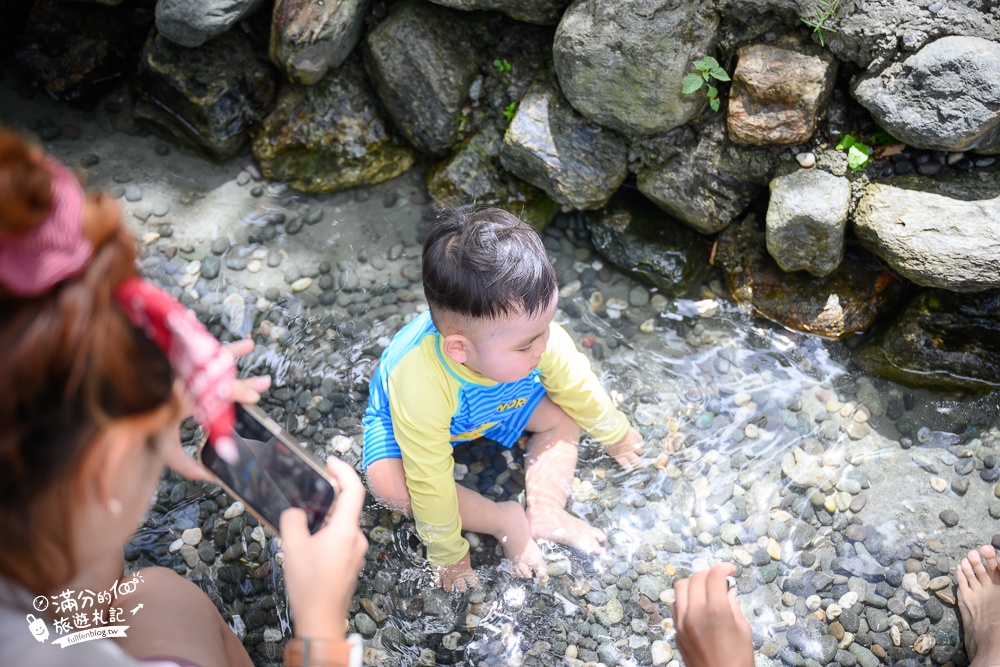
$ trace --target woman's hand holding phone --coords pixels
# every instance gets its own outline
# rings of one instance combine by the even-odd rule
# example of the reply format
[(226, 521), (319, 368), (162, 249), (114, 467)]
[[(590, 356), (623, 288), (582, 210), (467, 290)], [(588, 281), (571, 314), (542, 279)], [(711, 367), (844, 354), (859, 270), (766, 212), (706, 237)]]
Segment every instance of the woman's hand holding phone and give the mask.
[(349, 464), (332, 457), (327, 462), (327, 472), (336, 480), (338, 488), (337, 499), (327, 524), (315, 534), (310, 535), (305, 514), (301, 509), (289, 509), (282, 513), (279, 527), (282, 539), (284, 577), (297, 635), (318, 639), (343, 640), (346, 634), (346, 619), (358, 576), (364, 565), (368, 542), (358, 526), (365, 493), (361, 480)]
[[(190, 480), (199, 481), (215, 482), (214, 478), (200, 463), (185, 452), (181, 444), (178, 430), (174, 429), (172, 438), (163, 451), (164, 463), (179, 474)], [(238, 403), (253, 404), (260, 400), (260, 393), (270, 388), (271, 378), (267, 375), (235, 380), (232, 390), (233, 400)], [(226, 348), (237, 358), (248, 355), (254, 348), (255, 342), (251, 339), (243, 339), (231, 343)], [(175, 386), (175, 394), (181, 402), (182, 407), (178, 418), (178, 422), (191, 415), (192, 410), (182, 386), (178, 382)]]

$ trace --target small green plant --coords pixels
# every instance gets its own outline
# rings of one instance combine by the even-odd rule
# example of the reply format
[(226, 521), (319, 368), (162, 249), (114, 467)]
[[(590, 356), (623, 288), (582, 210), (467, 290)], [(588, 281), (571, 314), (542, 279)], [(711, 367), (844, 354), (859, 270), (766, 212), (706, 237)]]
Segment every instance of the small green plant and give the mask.
[(817, 35), (821, 46), (825, 46), (823, 31), (838, 32), (828, 23), (834, 17), (841, 0), (820, 0), (820, 4), (816, 7), (813, 19), (802, 19), (802, 21), (813, 28), (813, 32)]
[(730, 77), (713, 57), (707, 56), (693, 62), (696, 72), (689, 74), (683, 79), (682, 89), (683, 95), (691, 94), (701, 89), (703, 85), (707, 85), (707, 97), (713, 111), (719, 111), (720, 101), (718, 97), (718, 89), (710, 83), (711, 78), (717, 81), (730, 81)]
[(878, 129), (869, 136), (868, 141), (871, 145), (880, 146), (889, 146), (902, 143), (901, 142), (883, 129)]
[(506, 59), (494, 59), (492, 62), (493, 67), (494, 67), (501, 73), (506, 73), (511, 71), (512, 67), (511, 63)]
[(848, 165), (852, 170), (857, 171), (861, 170), (867, 165), (871, 158), (871, 148), (868, 144), (857, 141), (852, 134), (848, 133), (836, 144), (836, 149), (847, 151)]
[(504, 109), (503, 113), (509, 124), (516, 113), (517, 107), (517, 102), (512, 102)]

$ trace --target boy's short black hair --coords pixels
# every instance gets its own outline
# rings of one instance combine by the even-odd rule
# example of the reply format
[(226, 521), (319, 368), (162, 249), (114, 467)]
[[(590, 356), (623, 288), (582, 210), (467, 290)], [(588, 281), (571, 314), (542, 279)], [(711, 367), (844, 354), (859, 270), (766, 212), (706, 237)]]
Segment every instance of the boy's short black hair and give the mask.
[(508, 212), (497, 208), (483, 208), (469, 205), (441, 209), (431, 223), (424, 243), (422, 272), (425, 295), (433, 313), (435, 308), (474, 318), (497, 319), (521, 312), (532, 317), (544, 311), (550, 304), (557, 284), (555, 272), (537, 232), (527, 224)]

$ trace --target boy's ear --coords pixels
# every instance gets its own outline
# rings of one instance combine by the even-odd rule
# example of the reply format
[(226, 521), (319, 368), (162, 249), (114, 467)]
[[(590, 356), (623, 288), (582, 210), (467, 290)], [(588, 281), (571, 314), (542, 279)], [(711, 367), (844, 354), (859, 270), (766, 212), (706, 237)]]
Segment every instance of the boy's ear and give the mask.
[(443, 342), (443, 348), (444, 352), (450, 359), (459, 364), (463, 364), (468, 360), (469, 356), (468, 352), (471, 342), (465, 334), (457, 333), (446, 335)]

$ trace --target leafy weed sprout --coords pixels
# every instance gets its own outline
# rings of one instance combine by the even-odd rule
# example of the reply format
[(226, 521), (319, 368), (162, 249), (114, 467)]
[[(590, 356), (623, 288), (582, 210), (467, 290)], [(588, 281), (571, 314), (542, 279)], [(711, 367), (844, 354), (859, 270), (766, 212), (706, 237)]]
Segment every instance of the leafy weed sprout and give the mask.
[(871, 147), (865, 143), (858, 141), (852, 134), (848, 133), (840, 140), (836, 146), (837, 150), (847, 151), (848, 165), (853, 171), (863, 170), (871, 158)]
[(828, 22), (833, 19), (841, 0), (821, 0), (819, 5), (815, 10), (814, 16), (811, 20), (803, 18), (802, 21), (813, 28), (813, 32), (817, 35), (821, 46), (825, 46), (823, 31), (837, 32)]
[(847, 151), (848, 165), (852, 170), (857, 171), (864, 169), (869, 163), (872, 158), (873, 151), (872, 146), (890, 146), (900, 143), (897, 139), (882, 129), (878, 129), (862, 141), (851, 133), (845, 134), (836, 146), (837, 150)]
[(516, 114), (517, 104), (516, 102), (512, 102), (504, 109), (503, 113), (509, 124), (511, 122), (515, 114)]
[(720, 101), (718, 97), (718, 88), (710, 84), (710, 80), (723, 81), (731, 81), (730, 77), (714, 58), (709, 55), (692, 63), (697, 72), (689, 74), (683, 79), (682, 92), (686, 95), (691, 94), (701, 89), (703, 85), (707, 85), (707, 97), (713, 111), (719, 111)]
[(506, 59), (494, 59), (492, 62), (493, 67), (497, 69), (499, 73), (506, 73), (511, 71), (512, 67), (511, 63)]

